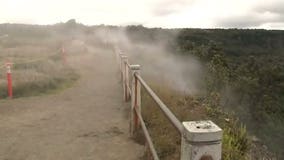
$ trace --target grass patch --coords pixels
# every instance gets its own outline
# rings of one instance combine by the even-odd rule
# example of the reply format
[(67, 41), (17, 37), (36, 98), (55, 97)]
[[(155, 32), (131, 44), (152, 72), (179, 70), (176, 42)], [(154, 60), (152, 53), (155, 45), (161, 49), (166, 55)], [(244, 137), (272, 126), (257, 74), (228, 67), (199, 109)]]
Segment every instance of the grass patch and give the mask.
[[(181, 121), (208, 120), (212, 120), (222, 128), (224, 132), (223, 135), (222, 155), (222, 159), (227, 160), (243, 160), (248, 159), (250, 153), (251, 143), (244, 125), (240, 124), (234, 115), (226, 113), (221, 110), (217, 108), (214, 108), (207, 103), (203, 98), (190, 96), (183, 93), (177, 92), (163, 86), (157, 85), (155, 84), (151, 86), (159, 96), (162, 100), (177, 117)], [(142, 113), (159, 156), (161, 159), (170, 160), (176, 160), (180, 159), (180, 147), (181, 139), (179, 134), (159, 109), (149, 95), (142, 89)]]
[[(54, 34), (53, 31), (47, 29), (31, 28), (23, 26), (17, 26), (26, 32), (18, 31), (17, 27), (13, 29), (6, 28), (3, 31), (7, 29), (7, 33), (8, 37), (0, 40), (0, 66), (4, 65), (8, 61), (14, 63), (12, 70), (13, 96), (15, 98), (33, 96), (56, 93), (73, 85), (80, 76), (72, 69), (72, 66), (62, 64), (61, 46), (64, 41), (66, 45), (69, 43), (67, 40), (65, 35), (58, 34)], [(6, 68), (0, 68), (0, 98), (7, 98)], [(68, 47), (72, 47), (71, 43)]]
[[(58, 53), (55, 54), (45, 55), (41, 58), (37, 60), (27, 60), (28, 58), (26, 57), (19, 60), (13, 65), (12, 69), (13, 97), (16, 98), (22, 97), (35, 96), (55, 93), (72, 86), (80, 76), (70, 66), (62, 64), (60, 57)], [(6, 75), (5, 70), (2, 70), (2, 79), (0, 79), (0, 98), (6, 98), (7, 96)], [(14, 54), (14, 59), (20, 56), (15, 55)]]

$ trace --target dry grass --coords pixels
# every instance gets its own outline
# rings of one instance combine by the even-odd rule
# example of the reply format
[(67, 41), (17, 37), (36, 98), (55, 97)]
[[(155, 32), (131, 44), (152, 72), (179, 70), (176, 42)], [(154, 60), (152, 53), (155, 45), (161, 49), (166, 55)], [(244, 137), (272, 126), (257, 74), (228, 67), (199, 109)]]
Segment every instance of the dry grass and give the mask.
[[(219, 109), (210, 107), (211, 106), (205, 102), (207, 101), (203, 98), (191, 96), (184, 93), (174, 91), (166, 87), (161, 84), (155, 84), (151, 86), (152, 88), (162, 100), (176, 116), (181, 122), (186, 121), (207, 120), (211, 120), (218, 124), (224, 131), (223, 138), (223, 151), (222, 156), (224, 160), (235, 160), (248, 159), (249, 155), (250, 145), (250, 141), (247, 134), (245, 127), (239, 124), (237, 120), (233, 115), (226, 113)], [(142, 113), (157, 151), (160, 158), (166, 160), (176, 160), (180, 159), (180, 135), (168, 120), (158, 108), (158, 107), (145, 90), (142, 90)]]
[[(32, 42), (38, 45), (31, 45), (28, 43), (24, 45), (15, 46), (7, 47), (0, 47), (0, 65), (4, 65), (8, 61), (14, 63), (12, 69), (13, 91), (15, 98), (19, 97), (32, 96), (39, 95), (56, 91), (65, 88), (69, 86), (78, 79), (78, 76), (71, 67), (62, 63), (60, 52), (58, 45), (52, 44), (46, 45), (46, 43), (40, 42)], [(6, 76), (6, 70), (3, 66), (0, 70), (0, 97), (3, 98), (7, 97)]]
[[(168, 120), (159, 109), (158, 107), (148, 94), (143, 90), (142, 93), (142, 113), (148, 127), (155, 146), (159, 155), (161, 159), (172, 160), (179, 159), (180, 151), (180, 135), (171, 124)], [(167, 88), (163, 87), (155, 84), (151, 86), (156, 92), (162, 100), (177, 117), (180, 121), (203, 120), (208, 119), (207, 116), (205, 107), (200, 106), (200, 104), (197, 100), (192, 97), (176, 91), (173, 91)]]

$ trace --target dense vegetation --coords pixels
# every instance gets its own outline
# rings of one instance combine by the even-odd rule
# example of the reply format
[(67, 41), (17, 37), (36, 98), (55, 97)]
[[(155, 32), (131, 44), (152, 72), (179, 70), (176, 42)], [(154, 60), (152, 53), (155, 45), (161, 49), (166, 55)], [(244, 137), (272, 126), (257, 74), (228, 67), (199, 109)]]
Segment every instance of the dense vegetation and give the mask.
[(284, 139), (283, 133), (284, 131), (284, 71), (284, 31), (248, 30), (235, 30), (182, 30), (177, 39), (179, 51), (184, 54), (192, 54), (198, 56), (208, 66), (207, 81), (207, 88), (208, 98), (211, 94), (220, 96), (220, 104), (218, 107), (235, 112), (242, 121), (245, 122), (249, 130), (268, 145), (270, 149), (276, 152), (279, 156), (283, 157)]
[[(284, 133), (284, 63), (284, 31), (222, 29), (148, 29), (141, 26), (131, 26), (127, 28), (127, 33), (131, 40), (138, 43), (144, 42), (148, 43), (163, 42), (166, 48), (175, 54), (184, 56), (191, 55), (198, 57), (205, 67), (205, 76), (203, 89), (206, 93), (200, 97), (195, 98), (200, 106), (205, 106), (207, 116), (216, 121), (224, 129), (223, 156), (224, 159), (261, 159), (267, 157), (271, 158), (273, 155), (265, 153), (263, 144), (267, 145), (269, 150), (275, 153), (280, 160), (283, 156), (284, 140), (283, 132)], [(175, 102), (179, 100), (173, 100), (167, 104), (176, 106), (173, 110), (180, 107)], [(246, 127), (249, 131), (250, 136), (249, 140), (246, 132)], [(163, 91), (158, 94), (162, 96), (168, 91)], [(175, 112), (179, 118), (180, 111)], [(171, 155), (164, 151), (161, 155), (166, 154)], [(230, 121), (229, 125), (224, 119)], [(192, 104), (187, 107), (192, 109)], [(150, 119), (157, 117), (157, 115), (149, 118)], [(177, 97), (183, 99), (181, 95)], [(189, 118), (191, 114), (187, 112)], [(177, 96), (173, 93), (172, 97)], [(165, 101), (172, 98), (168, 97)], [(149, 120), (150, 124), (154, 122)], [(251, 145), (249, 141), (253, 142)]]

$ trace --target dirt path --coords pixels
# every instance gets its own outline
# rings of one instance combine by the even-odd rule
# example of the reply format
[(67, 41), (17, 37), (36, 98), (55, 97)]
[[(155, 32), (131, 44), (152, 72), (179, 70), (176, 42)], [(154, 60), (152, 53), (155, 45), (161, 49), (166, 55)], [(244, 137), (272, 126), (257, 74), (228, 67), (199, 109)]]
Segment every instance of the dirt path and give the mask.
[(126, 110), (129, 104), (123, 102), (122, 97), (122, 90), (118, 78), (118, 67), (115, 61), (115, 57), (111, 51), (106, 49), (95, 49), (89, 54), (81, 57), (77, 56), (70, 61), (71, 64), (76, 66), (82, 77), (75, 86), (57, 94), (38, 97), (22, 98), (11, 100), (0, 100), (0, 159), (3, 160), (138, 160), (142, 153), (143, 147), (132, 141), (128, 132), (128, 119)]

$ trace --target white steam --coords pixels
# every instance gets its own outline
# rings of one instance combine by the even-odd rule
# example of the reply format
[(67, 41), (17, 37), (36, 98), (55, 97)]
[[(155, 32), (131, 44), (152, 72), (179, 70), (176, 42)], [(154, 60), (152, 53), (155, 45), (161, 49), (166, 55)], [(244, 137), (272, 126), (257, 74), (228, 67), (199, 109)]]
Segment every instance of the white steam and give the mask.
[[(142, 66), (141, 71), (142, 76), (147, 82), (152, 83), (160, 84), (170, 88), (177, 91), (184, 92), (188, 94), (195, 94), (199, 93), (201, 87), (202, 77), (202, 66), (200, 62), (195, 58), (189, 55), (183, 56), (176, 54), (172, 53), (165, 48), (167, 48), (166, 39), (161, 39), (154, 42), (148, 43), (144, 40), (137, 42), (133, 42), (127, 35), (124, 29), (119, 29), (115, 30), (111, 30), (99, 31), (101, 33), (95, 33), (100, 37), (106, 41), (119, 48), (123, 54), (128, 55), (130, 64), (139, 64)], [(169, 38), (176, 38), (174, 36)]]

